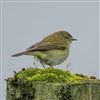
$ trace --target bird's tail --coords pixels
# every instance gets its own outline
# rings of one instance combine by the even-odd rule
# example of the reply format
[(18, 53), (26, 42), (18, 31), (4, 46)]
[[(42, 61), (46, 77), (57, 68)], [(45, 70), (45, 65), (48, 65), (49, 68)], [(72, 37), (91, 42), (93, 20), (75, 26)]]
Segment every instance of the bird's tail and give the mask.
[(27, 55), (28, 51), (23, 51), (18, 53), (17, 53), (13, 55), (12, 56), (12, 57), (16, 57), (24, 55)]

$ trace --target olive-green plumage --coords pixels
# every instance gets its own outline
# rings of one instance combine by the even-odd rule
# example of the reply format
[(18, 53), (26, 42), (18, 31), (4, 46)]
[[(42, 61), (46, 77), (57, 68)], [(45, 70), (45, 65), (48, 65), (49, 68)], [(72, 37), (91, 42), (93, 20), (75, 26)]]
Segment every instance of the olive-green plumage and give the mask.
[(69, 53), (70, 46), (72, 41), (75, 40), (70, 34), (71, 33), (69, 33), (65, 31), (57, 31), (59, 32), (54, 32), (54, 33), (49, 35), (46, 37), (41, 41), (40, 42), (33, 45), (25, 50), (25, 51), (12, 55), (12, 57), (15, 57), (23, 55), (29, 55), (34, 56), (39, 59), (39, 60), (42, 64), (46, 64), (51, 66), (60, 64), (61, 63), (68, 57)]

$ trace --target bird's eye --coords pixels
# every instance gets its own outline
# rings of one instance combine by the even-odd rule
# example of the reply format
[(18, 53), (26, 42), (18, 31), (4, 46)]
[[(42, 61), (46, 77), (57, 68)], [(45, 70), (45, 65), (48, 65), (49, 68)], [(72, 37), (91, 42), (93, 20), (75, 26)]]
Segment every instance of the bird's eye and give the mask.
[(64, 35), (65, 39), (70, 39), (70, 37), (69, 36), (65, 36)]
[(67, 39), (70, 39), (68, 36)]

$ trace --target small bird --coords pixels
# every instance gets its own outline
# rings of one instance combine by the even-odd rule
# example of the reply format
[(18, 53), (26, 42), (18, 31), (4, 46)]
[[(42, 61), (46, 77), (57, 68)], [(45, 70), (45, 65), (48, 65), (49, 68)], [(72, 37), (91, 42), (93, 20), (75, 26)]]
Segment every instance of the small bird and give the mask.
[(58, 65), (65, 61), (69, 55), (69, 53), (71, 42), (76, 40), (78, 39), (74, 39), (69, 32), (63, 31), (57, 31), (59, 32), (55, 32), (51, 34), (46, 37), (41, 41), (35, 44), (34, 44), (25, 50), (21, 52), (17, 53), (13, 55), (12, 56), (12, 57), (16, 57), (24, 55), (28, 55), (36, 57), (40, 62), (44, 68), (45, 68), (44, 64), (48, 65), (53, 68), (53, 66)]

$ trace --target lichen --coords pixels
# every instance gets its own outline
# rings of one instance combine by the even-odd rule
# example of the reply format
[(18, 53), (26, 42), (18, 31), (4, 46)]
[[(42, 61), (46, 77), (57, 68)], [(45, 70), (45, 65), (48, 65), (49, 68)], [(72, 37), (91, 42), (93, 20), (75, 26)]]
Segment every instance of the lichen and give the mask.
[(70, 83), (75, 83), (83, 81), (87, 79), (87, 77), (81, 77), (72, 73), (69, 71), (67, 71), (55, 68), (56, 69), (50, 68), (41, 69), (37, 68), (30, 68), (23, 70), (15, 74), (15, 77), (19, 79), (24, 79), (30, 81), (34, 81), (32, 80), (37, 81), (45, 81), (54, 83), (58, 82), (62, 82), (61, 83), (63, 82)]

